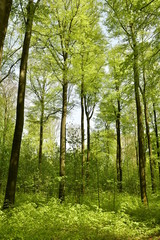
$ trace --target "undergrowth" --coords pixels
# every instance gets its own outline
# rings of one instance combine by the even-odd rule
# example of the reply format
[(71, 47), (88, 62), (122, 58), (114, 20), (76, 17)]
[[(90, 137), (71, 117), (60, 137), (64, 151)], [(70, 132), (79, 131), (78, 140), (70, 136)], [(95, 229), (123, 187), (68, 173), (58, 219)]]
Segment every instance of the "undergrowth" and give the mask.
[(129, 239), (149, 239), (150, 236), (160, 235), (160, 204), (159, 197), (155, 196), (150, 203), (148, 207), (144, 207), (136, 197), (123, 194), (117, 196), (115, 205), (109, 196), (108, 194), (102, 194), (101, 205), (99, 209), (95, 203), (92, 204), (89, 200), (85, 199), (86, 204), (78, 204), (66, 202), (65, 204), (60, 204), (58, 200), (54, 198), (52, 198), (47, 201), (41, 194), (33, 195), (21, 195), (16, 197), (19, 199), (14, 208), (6, 211), (0, 211), (0, 239), (7, 240), (110, 240), (114, 239), (118, 240)]

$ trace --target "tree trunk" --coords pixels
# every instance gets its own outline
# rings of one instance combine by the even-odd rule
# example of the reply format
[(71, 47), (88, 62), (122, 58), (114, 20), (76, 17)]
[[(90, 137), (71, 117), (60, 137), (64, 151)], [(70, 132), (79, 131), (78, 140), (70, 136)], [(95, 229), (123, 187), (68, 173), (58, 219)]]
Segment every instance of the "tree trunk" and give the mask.
[(84, 96), (85, 110), (85, 112), (87, 120), (87, 155), (86, 170), (86, 180), (88, 185), (89, 175), (89, 169), (90, 153), (90, 121), (92, 117), (94, 112), (95, 105), (94, 101), (91, 105), (91, 102), (92, 96), (88, 96), (88, 98), (85, 94)]
[(29, 50), (32, 29), (33, 19), (35, 9), (33, 0), (29, 0), (27, 10), (27, 16), (26, 29), (23, 46), (21, 61), (20, 68), (19, 83), (17, 99), (16, 123), (12, 147), (10, 162), (9, 169), (8, 178), (3, 209), (8, 208), (8, 207), (13, 205), (15, 200), (15, 195), (17, 178), (18, 170), (19, 159), (21, 143), (23, 129), (24, 119), (24, 106), (25, 94), (26, 82), (27, 66)]
[(89, 175), (89, 169), (90, 155), (90, 119), (87, 115), (87, 159), (86, 174), (86, 179), (88, 185)]
[(120, 100), (117, 100), (118, 108), (118, 110), (116, 122), (117, 140), (117, 153), (116, 160), (117, 176), (117, 187), (120, 192), (122, 192), (122, 166), (121, 151), (121, 140), (120, 125)]
[(135, 123), (135, 147), (136, 157), (136, 161), (137, 167), (139, 164), (139, 153), (137, 139), (137, 128)]
[(81, 89), (81, 150), (82, 166), (82, 181), (81, 190), (82, 194), (84, 194), (85, 186), (85, 155), (84, 150), (85, 152), (85, 146), (84, 131), (84, 80), (82, 76)]
[(5, 148), (6, 142), (6, 135), (7, 131), (8, 119), (8, 108), (7, 97), (5, 93), (4, 95), (5, 100), (4, 109), (4, 119), (3, 132), (2, 147), (2, 152), (0, 164), (0, 192), (2, 189), (2, 185), (4, 176), (4, 172), (3, 171), (5, 170), (3, 170), (5, 154), (6, 150), (5, 151), (6, 146)]
[(158, 162), (159, 176), (159, 187), (160, 185), (160, 153), (159, 138), (158, 129), (157, 120), (157, 116), (156, 112), (155, 103), (153, 103), (154, 118), (155, 129), (154, 127), (155, 131), (156, 139), (157, 152)]
[(133, 47), (133, 53), (134, 57), (133, 62), (134, 80), (135, 93), (135, 97), (137, 113), (137, 130), (138, 134), (139, 152), (139, 169), (140, 183), (141, 199), (144, 204), (147, 205), (147, 201), (146, 184), (145, 164), (145, 156), (144, 141), (144, 137), (143, 118), (141, 106), (139, 91), (139, 74), (138, 55), (138, 48), (136, 40), (135, 33), (133, 27), (133, 25), (130, 26), (131, 30), (131, 35)]
[(11, 9), (12, 4), (12, 0), (1, 0), (0, 3), (0, 68), (1, 66), (2, 58), (2, 54), (3, 50), (4, 42), (7, 30), (9, 17)]
[[(60, 143), (60, 176), (61, 178), (59, 186), (59, 198), (62, 203), (65, 199), (65, 163), (66, 145), (66, 126), (67, 108), (67, 96), (68, 84), (65, 76), (64, 77), (63, 83), (64, 81), (63, 88), (62, 113), (61, 126)], [(64, 74), (65, 75), (65, 72)]]
[(41, 110), (40, 125), (40, 133), (39, 148), (39, 171), (41, 175), (41, 169), (42, 159), (42, 155), (43, 141), (43, 135), (44, 121), (44, 100), (42, 96), (41, 105)]
[(109, 130), (109, 126), (106, 122), (105, 125), (105, 131), (107, 136), (106, 145), (106, 151), (105, 149), (106, 155), (106, 176), (108, 176), (108, 170), (110, 159), (110, 154), (109, 139), (108, 134)]
[(155, 164), (152, 156), (152, 145), (150, 135), (150, 130), (148, 118), (148, 110), (146, 98), (146, 80), (145, 71), (145, 67), (143, 67), (143, 79), (144, 83), (143, 96), (144, 110), (145, 118), (146, 132), (148, 144), (149, 156), (150, 167), (151, 175), (151, 176), (152, 191), (154, 194), (156, 186), (155, 185), (155, 172), (154, 168)]
[(97, 178), (97, 190), (98, 204), (99, 209), (100, 207), (100, 180), (99, 169), (98, 160), (96, 156), (96, 164)]

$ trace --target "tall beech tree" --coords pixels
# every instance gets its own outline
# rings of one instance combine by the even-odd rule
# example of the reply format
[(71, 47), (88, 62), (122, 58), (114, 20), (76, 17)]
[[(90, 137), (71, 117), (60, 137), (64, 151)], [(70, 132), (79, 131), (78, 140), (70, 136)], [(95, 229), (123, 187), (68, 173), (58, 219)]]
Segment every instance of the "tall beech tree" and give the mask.
[[(92, 108), (89, 102), (93, 96), (86, 95), (86, 86), (92, 85), (92, 81), (97, 80), (93, 77), (98, 78), (98, 73), (100, 69), (104, 64), (104, 52), (101, 51), (100, 48), (105, 51), (104, 45), (106, 44), (102, 41), (104, 40), (103, 35), (99, 27), (99, 23), (100, 13), (98, 6), (98, 1), (90, 1), (85, 7), (85, 16), (81, 19), (80, 28), (80, 33), (78, 37), (78, 50), (79, 56), (77, 55), (76, 63), (78, 63), (76, 67), (80, 69), (80, 71), (78, 71), (77, 78), (80, 78), (80, 85), (78, 84), (80, 90), (81, 106), (81, 146), (82, 168), (82, 191), (84, 194), (85, 180), (85, 171), (87, 170), (85, 165), (85, 131), (84, 127), (85, 115), (86, 113), (87, 125), (87, 163), (89, 162), (90, 154), (90, 120), (93, 114), (94, 110), (94, 102)], [(99, 67), (96, 61), (96, 57), (98, 60), (101, 54), (101, 61), (99, 61)], [(93, 67), (95, 64), (96, 68), (94, 70)], [(90, 71), (90, 77), (87, 76)]]
[[(38, 98), (40, 110), (39, 127), (39, 145), (38, 158), (38, 162), (39, 170), (41, 173), (42, 158), (43, 150), (43, 142), (44, 124), (44, 118), (45, 104), (45, 100), (46, 82), (46, 77), (42, 77), (43, 79), (44, 80), (37, 78), (36, 77), (36, 82), (33, 82), (32, 78), (31, 80), (31, 88), (34, 93), (35, 93), (37, 98)], [(38, 88), (37, 86), (38, 84)]]
[[(80, 60), (79, 68), (80, 69), (76, 68), (77, 73), (75, 73), (75, 62), (77, 58), (77, 55), (81, 55), (80, 51), (83, 41), (85, 44), (85, 48), (90, 47), (90, 42), (92, 42), (92, 37), (97, 31), (96, 39), (97, 37), (97, 45), (100, 41), (100, 37), (98, 37), (98, 31), (93, 29), (98, 22), (95, 17), (96, 13), (93, 18), (91, 13), (93, 9), (97, 9), (95, 1), (92, 0), (88, 2), (85, 0), (82, 1), (76, 0), (72, 1), (59, 1), (54, 3), (54, 6), (51, 2), (47, 2), (47, 4), (43, 10), (46, 15), (47, 20), (43, 21), (43, 18), (41, 21), (40, 26), (44, 26), (42, 32), (42, 28), (36, 28), (37, 33), (40, 33), (37, 36), (37, 42), (40, 43), (43, 48), (45, 48), (48, 53), (49, 57), (49, 61), (52, 66), (53, 73), (62, 86), (62, 114), (61, 119), (60, 142), (60, 175), (61, 179), (59, 187), (59, 198), (64, 202), (65, 194), (65, 166), (66, 144), (66, 123), (68, 103), (68, 98), (69, 84), (74, 83), (78, 80), (82, 79), (84, 77), (79, 73), (83, 72), (83, 67)], [(90, 62), (95, 61), (97, 54), (93, 55), (94, 48), (90, 48), (90, 51), (86, 49), (87, 53), (92, 52), (91, 56), (88, 55), (88, 58), (91, 57)], [(83, 103), (83, 112), (84, 110), (84, 99), (82, 99)], [(50, 19), (48, 19), (48, 11), (50, 14)], [(91, 38), (86, 41), (86, 38), (90, 36)], [(90, 28), (90, 21), (93, 24)], [(53, 28), (53, 32), (49, 31)]]
[[(127, 116), (129, 113), (128, 107), (132, 98), (133, 99), (131, 92), (133, 90), (132, 87), (128, 88), (125, 86), (129, 86), (130, 80), (130, 71), (128, 67), (125, 62), (126, 60), (126, 52), (128, 51), (127, 47), (117, 44), (113, 47), (107, 52), (108, 68), (108, 72), (106, 75), (106, 79), (100, 104), (100, 110), (101, 114), (100, 115), (107, 123), (111, 122), (115, 126), (116, 134), (116, 143), (117, 141), (116, 148), (116, 166), (117, 190), (122, 193), (122, 172), (123, 174), (122, 167), (122, 156), (126, 153), (122, 152), (122, 139), (124, 141), (125, 135), (129, 134), (128, 133), (127, 127), (130, 128), (130, 124), (127, 121)], [(132, 131), (132, 129), (129, 130)]]
[[(54, 6), (51, 1), (47, 1), (47, 5), (45, 7), (44, 11), (47, 17), (49, 12), (51, 20), (45, 21), (41, 23), (45, 28), (44, 32), (41, 32), (41, 29), (38, 29), (41, 39), (40, 40), (38, 36), (38, 41), (46, 48), (50, 57), (50, 63), (52, 66), (53, 72), (56, 76), (58, 81), (61, 83), (62, 89), (62, 113), (61, 117), (60, 140), (60, 177), (61, 179), (59, 185), (59, 199), (63, 202), (65, 199), (65, 166), (66, 144), (66, 120), (67, 116), (68, 96), (68, 89), (69, 83), (72, 79), (72, 75), (70, 70), (73, 51), (76, 40), (75, 36), (76, 36), (78, 28), (78, 24), (79, 20), (78, 18), (79, 12), (81, 5), (79, 0), (71, 1), (61, 1), (54, 2)], [(53, 60), (55, 62), (53, 67)], [(54, 31), (50, 31), (51, 28)], [(55, 66), (56, 61), (57, 66)]]
[(20, 67), (19, 79), (19, 83), (17, 99), (17, 100), (16, 123), (15, 128), (13, 141), (11, 155), (9, 169), (8, 177), (5, 196), (3, 208), (8, 208), (8, 207), (13, 205), (15, 200), (16, 185), (17, 179), (18, 170), (19, 158), (21, 144), (23, 128), (24, 120), (24, 110), (25, 90), (26, 84), (27, 66), (29, 50), (32, 32), (32, 28), (35, 11), (40, 0), (38, 0), (35, 4), (33, 0), (29, 0), (28, 2), (27, 9), (27, 16), (26, 27), (23, 45), (21, 60)]
[(152, 192), (154, 193), (156, 189), (155, 178), (155, 163), (152, 152), (152, 142), (150, 134), (149, 116), (148, 110), (147, 93), (147, 84), (146, 67), (144, 58), (144, 54), (142, 54), (142, 62), (143, 60), (142, 67), (142, 71), (143, 85), (143, 89), (141, 86), (140, 88), (142, 95), (143, 99), (144, 109), (145, 122), (146, 132), (148, 147), (149, 158), (150, 166), (151, 178)]
[(85, 166), (84, 168), (85, 164), (85, 137), (84, 120), (84, 112), (85, 114), (84, 105), (84, 57), (83, 52), (81, 56), (82, 58), (81, 69), (82, 73), (81, 80), (81, 88), (80, 86), (81, 90), (81, 153), (82, 157), (81, 155), (82, 161), (81, 159), (82, 165), (82, 181), (81, 188), (82, 194), (84, 194), (85, 184)]
[(138, 44), (136, 39), (137, 37), (135, 33), (135, 31), (133, 23), (131, 23), (130, 26), (131, 35), (134, 59), (133, 62), (134, 80), (135, 92), (135, 96), (137, 112), (137, 124), (138, 134), (139, 152), (139, 167), (140, 177), (141, 195), (141, 199), (146, 205), (147, 203), (146, 186), (145, 167), (145, 158), (144, 141), (144, 137), (143, 118), (141, 104), (139, 92), (139, 76), (138, 53)]
[[(121, 92), (122, 92), (121, 86), (123, 81), (124, 81), (125, 76), (125, 72), (122, 68), (123, 57), (122, 54), (123, 48), (122, 50), (120, 46), (116, 46), (108, 53), (109, 57), (109, 69), (110, 75), (109, 73), (109, 78), (111, 78), (109, 81), (112, 79), (113, 84), (111, 85), (114, 85), (114, 89), (116, 102), (111, 100), (114, 110), (116, 121), (116, 132), (117, 138), (116, 136), (117, 142), (116, 160), (117, 180), (117, 187), (120, 192), (122, 191), (122, 156), (121, 137), (121, 100), (122, 96)], [(114, 95), (113, 93), (113, 97), (114, 99)]]
[[(99, 91), (101, 87), (101, 83), (103, 78), (103, 68), (105, 64), (104, 57), (103, 59), (103, 54), (99, 53), (97, 49), (96, 60), (95, 62), (92, 55), (88, 54), (87, 55), (83, 60), (83, 64), (82, 62), (84, 68), (82, 74), (81, 89), (81, 127), (85, 127), (84, 126), (84, 116), (82, 115), (85, 111), (85, 113), (87, 124), (87, 158), (85, 163), (84, 158), (83, 159), (82, 164), (83, 162), (82, 168), (84, 167), (83, 173), (84, 172), (86, 171), (86, 179), (88, 183), (89, 177), (89, 164), (90, 160), (91, 144), (91, 127), (90, 129), (91, 120), (93, 116), (96, 104), (97, 104), (98, 100)], [(92, 69), (89, 75), (88, 76), (89, 71), (85, 71), (90, 68), (91, 69)], [(84, 139), (82, 137), (82, 145)], [(80, 130), (84, 132), (83, 128)], [(90, 59), (92, 59), (91, 61), (90, 63)], [(82, 177), (84, 178), (84, 174)]]
[[(117, 97), (117, 103), (116, 120), (116, 124), (117, 140), (117, 149), (116, 160), (117, 176), (117, 182), (118, 190), (121, 191), (122, 191), (122, 164), (121, 143), (121, 120), (120, 122), (121, 114), (121, 106), (120, 97)], [(119, 84), (117, 83), (116, 83), (116, 90), (118, 94), (120, 90), (119, 88)]]
[(2, 58), (2, 54), (3, 50), (4, 42), (7, 30), (9, 17), (10, 15), (12, 4), (12, 0), (1, 0), (0, 5), (0, 68), (1, 66)]
[[(141, 102), (140, 94), (139, 90), (140, 80), (139, 53), (140, 49), (139, 44), (139, 34), (142, 29), (148, 28), (151, 22), (150, 20), (155, 18), (155, 15), (151, 12), (155, 11), (155, 7), (157, 10), (157, 5), (152, 1), (148, 2), (147, 0), (142, 2), (137, 0), (133, 3), (126, 1), (122, 1), (120, 6), (118, 0), (113, 2), (109, 0), (105, 0), (107, 8), (107, 24), (108, 28), (113, 30), (113, 35), (120, 37), (127, 41), (130, 46), (131, 52), (132, 50), (133, 62), (134, 86), (135, 96), (137, 115), (137, 129), (138, 133), (139, 153), (139, 171), (140, 181), (141, 199), (144, 204), (147, 204), (146, 182), (145, 165), (145, 156), (144, 137), (144, 133), (143, 118)], [(149, 12), (144, 11), (149, 9)], [(110, 20), (113, 19), (112, 23)], [(114, 15), (114, 19), (113, 18)]]
[[(93, 74), (94, 77), (90, 79), (91, 80), (87, 82), (87, 75), (86, 77), (86, 81), (84, 85), (84, 105), (86, 118), (87, 124), (87, 152), (86, 169), (86, 180), (88, 185), (89, 175), (89, 166), (91, 150), (91, 120), (93, 116), (96, 105), (98, 101), (99, 92), (101, 84), (102, 71), (99, 72), (99, 71), (103, 65), (102, 65), (100, 66), (99, 70), (97, 67), (97, 71), (95, 75)], [(104, 64), (104, 62), (102, 63)]]
[(157, 156), (158, 162), (159, 176), (159, 186), (160, 184), (160, 151), (159, 136), (158, 128), (157, 117), (157, 113), (155, 103), (153, 103), (153, 107), (154, 121), (154, 128), (156, 139), (156, 144)]
[(90, 133), (91, 131), (90, 126), (90, 122), (93, 115), (96, 103), (95, 98), (96, 100), (96, 96), (95, 95), (91, 96), (93, 95), (84, 95), (85, 111), (87, 122), (87, 155), (86, 172), (86, 179), (88, 184), (89, 176), (89, 169), (90, 155), (91, 147), (90, 140), (91, 142), (90, 137), (91, 139)]
[[(159, 74), (160, 70), (159, 61), (160, 51), (158, 51), (157, 47), (157, 43), (155, 44), (157, 40), (157, 29), (156, 32), (156, 39), (153, 44), (150, 48), (147, 48), (148, 52), (148, 54), (144, 62), (145, 64), (145, 70), (146, 90), (146, 98), (148, 105), (148, 113), (150, 113), (151, 121), (152, 119), (152, 127), (154, 131), (156, 137), (151, 139), (153, 146), (157, 146), (152, 148), (155, 153), (156, 151), (157, 157), (154, 161), (156, 166), (158, 165), (159, 179), (159, 187), (160, 185), (160, 158), (159, 131), (159, 126), (158, 128), (159, 122), (159, 95)], [(153, 136), (152, 131), (149, 132), (151, 132), (151, 136)], [(155, 177), (156, 175), (156, 167), (155, 170)], [(149, 90), (153, 89), (152, 90), (152, 91)], [(155, 155), (152, 156), (155, 157)]]
[[(59, 187), (59, 199), (64, 202), (65, 196), (65, 165), (66, 143), (66, 122), (67, 114), (68, 92), (68, 73), (70, 62), (70, 58), (69, 54), (70, 52), (70, 48), (73, 47), (74, 41), (71, 36), (72, 34), (73, 29), (75, 29), (75, 24), (76, 16), (77, 16), (80, 5), (80, 1), (76, 1), (75, 3), (62, 3), (65, 10), (65, 15), (64, 13), (63, 17), (58, 14), (58, 9), (56, 9), (56, 19), (58, 23), (59, 31), (59, 38), (61, 46), (61, 52), (63, 60), (62, 65), (62, 114), (61, 121), (60, 142), (60, 175), (61, 179)], [(54, 46), (52, 49), (52, 54), (54, 51)], [(68, 15), (70, 15), (68, 19), (67, 18)], [(52, 42), (50, 45), (52, 46)]]
[[(60, 87), (54, 80), (52, 76), (51, 78), (52, 73), (52, 69), (44, 62), (43, 66), (39, 72), (39, 66), (44, 59), (41, 58), (40, 53), (39, 55), (37, 51), (36, 53), (36, 58), (33, 54), (32, 57), (32, 62), (30, 65), (30, 82), (28, 85), (28, 93), (33, 94), (35, 94), (34, 95), (33, 99), (31, 96), (31, 105), (28, 110), (28, 122), (32, 123), (33, 124), (39, 124), (39, 141), (38, 160), (38, 164), (40, 174), (41, 172), (41, 168), (43, 156), (44, 129), (45, 125), (45, 123), (50, 119), (48, 118), (55, 117), (56, 112), (57, 113), (61, 111), (60, 107), (57, 107), (57, 103), (60, 92)], [(38, 59), (37, 57), (38, 54)]]
[[(80, 80), (77, 85), (78, 85), (78, 91), (80, 96), (81, 102), (81, 147), (82, 169), (82, 193), (84, 193), (85, 183), (85, 176), (87, 171), (87, 166), (89, 162), (90, 154), (90, 121), (93, 115), (95, 106), (96, 94), (98, 93), (103, 77), (103, 68), (105, 64), (105, 58), (106, 42), (103, 35), (98, 23), (99, 21), (100, 15), (98, 7), (98, 3), (95, 1), (90, 1), (90, 4), (86, 5), (85, 11), (85, 15), (82, 19), (80, 25), (80, 33), (78, 37), (76, 45), (77, 49), (73, 64), (73, 65), (76, 70), (76, 78)], [(84, 130), (85, 115), (87, 122), (87, 162), (85, 159), (85, 128)]]

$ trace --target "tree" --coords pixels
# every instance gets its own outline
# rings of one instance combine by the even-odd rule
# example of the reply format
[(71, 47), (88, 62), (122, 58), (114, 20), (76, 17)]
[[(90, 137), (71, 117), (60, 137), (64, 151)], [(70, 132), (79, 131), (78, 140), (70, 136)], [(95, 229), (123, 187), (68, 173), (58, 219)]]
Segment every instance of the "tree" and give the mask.
[(87, 95), (89, 96), (85, 95), (84, 97), (85, 107), (85, 112), (87, 120), (87, 156), (86, 177), (87, 183), (89, 179), (89, 170), (90, 154), (91, 149), (90, 146), (90, 121), (93, 115), (95, 107), (96, 102), (95, 100), (95, 96)]
[[(98, 2), (94, 1), (90, 1), (85, 7), (84, 14), (81, 20), (80, 27), (80, 33), (77, 37), (76, 49), (76, 53), (74, 58), (73, 65), (75, 69), (75, 77), (80, 81), (76, 83), (78, 92), (80, 96), (81, 102), (81, 141), (82, 175), (82, 193), (84, 193), (85, 183), (85, 172), (87, 173), (89, 170), (87, 166), (89, 162), (90, 154), (90, 121), (93, 115), (95, 106), (97, 101), (97, 95), (99, 91), (104, 74), (103, 69), (104, 71), (105, 60), (106, 42), (103, 35), (98, 23), (99, 23), (100, 13), (98, 7)], [(87, 126), (87, 161), (85, 161), (85, 130), (84, 128), (85, 116), (86, 114)]]
[[(144, 135), (143, 116), (142, 111), (141, 100), (139, 91), (140, 81), (139, 56), (140, 47), (139, 46), (139, 34), (141, 30), (147, 28), (150, 24), (150, 18), (154, 19), (155, 16), (152, 15), (153, 8), (152, 1), (148, 3), (148, 1), (141, 2), (137, 0), (133, 3), (126, 1), (122, 1), (119, 9), (119, 2), (117, 1), (112, 2), (108, 0), (106, 0), (106, 5), (108, 6), (107, 17), (107, 23), (109, 28), (112, 27), (114, 36), (122, 37), (126, 41), (129, 43), (132, 52), (133, 60), (132, 58), (133, 64), (134, 82), (134, 86), (137, 115), (137, 129), (138, 133), (139, 153), (139, 170), (141, 195), (141, 199), (144, 204), (147, 204), (146, 184), (145, 167), (145, 156), (144, 139)], [(111, 24), (110, 19), (112, 18), (111, 14), (114, 14), (114, 19)], [(150, 8), (149, 14), (144, 11), (147, 9)], [(138, 10), (140, 13), (139, 15)]]
[[(53, 71), (56, 76), (58, 81), (62, 84), (62, 112), (61, 119), (60, 142), (60, 178), (61, 178), (59, 186), (59, 199), (63, 202), (65, 198), (65, 165), (66, 143), (66, 120), (67, 116), (68, 96), (68, 89), (69, 83), (72, 78), (72, 75), (70, 71), (73, 52), (74, 47), (76, 40), (75, 35), (76, 37), (78, 26), (78, 16), (80, 5), (80, 1), (78, 0), (76, 1), (68, 1), (70, 2), (60, 1), (53, 5), (52, 2), (47, 2), (48, 6), (46, 6), (47, 15), (48, 17), (48, 12), (50, 13), (51, 21), (48, 19), (49, 22), (42, 22), (43, 25), (47, 27), (43, 35), (42, 41), (44, 46), (48, 49), (48, 54), (50, 55), (51, 63), (53, 63), (52, 58), (57, 64), (57, 66), (52, 66)], [(49, 25), (53, 32), (50, 32)]]
[[(50, 75), (52, 71), (52, 70), (49, 65), (48, 67), (47, 61), (47, 57), (44, 52), (44, 54), (43, 58), (37, 50), (36, 54), (36, 58), (33, 53), (32, 56), (32, 62), (30, 65), (30, 82), (28, 85), (28, 87), (30, 94), (34, 94), (33, 99), (31, 96), (30, 98), (31, 106), (28, 110), (28, 121), (29, 121), (34, 124), (39, 124), (39, 141), (38, 162), (39, 171), (41, 174), (41, 169), (43, 154), (43, 141), (44, 129), (45, 123), (50, 119), (48, 118), (55, 117), (56, 113), (60, 112), (60, 107), (57, 107), (57, 103), (59, 95), (60, 89), (59, 85), (57, 85), (56, 81)], [(39, 71), (39, 67), (42, 63), (43, 61), (43, 65)], [(34, 97), (35, 95), (36, 99)]]
[(159, 175), (159, 183), (160, 181), (160, 161), (159, 163), (160, 159), (160, 152), (159, 137), (158, 127), (157, 120), (157, 114), (156, 110), (155, 103), (153, 103), (153, 107), (154, 119), (154, 129), (156, 138), (156, 142), (157, 156), (158, 161)]
[(13, 133), (14, 124), (15, 112), (15, 105), (16, 91), (16, 87), (15, 83), (13, 83), (6, 79), (6, 81), (0, 85), (0, 110), (1, 114), (0, 119), (0, 165), (0, 190), (2, 190), (5, 183), (6, 174), (7, 174), (8, 163), (8, 159), (12, 142), (11, 141)]
[(116, 125), (117, 145), (116, 160), (117, 178), (117, 186), (119, 191), (121, 192), (122, 190), (122, 156), (121, 137), (121, 109), (122, 111), (121, 100), (122, 96), (121, 92), (123, 91), (121, 86), (124, 81), (125, 76), (125, 72), (123, 68), (122, 67), (123, 59), (122, 54), (122, 50), (120, 46), (115, 46), (109, 53), (109, 63), (110, 78), (110, 82), (113, 77), (113, 81), (112, 85), (114, 85), (116, 102), (115, 104), (113, 103), (114, 110), (116, 121)]
[(27, 9), (27, 15), (26, 28), (23, 45), (20, 68), (19, 79), (19, 83), (17, 101), (16, 122), (13, 141), (11, 155), (9, 169), (8, 177), (5, 196), (4, 202), (3, 209), (8, 208), (8, 207), (13, 205), (15, 201), (16, 183), (17, 181), (18, 167), (20, 150), (22, 137), (23, 128), (24, 120), (24, 111), (25, 89), (26, 85), (27, 65), (28, 59), (29, 49), (31, 38), (33, 20), (36, 8), (39, 2), (39, 0), (35, 3), (34, 4), (33, 0), (29, 0), (28, 2)]
[(143, 83), (143, 87), (140, 86), (140, 90), (142, 94), (144, 107), (144, 113), (145, 119), (146, 133), (148, 145), (149, 157), (150, 166), (151, 178), (152, 192), (154, 193), (156, 188), (155, 181), (155, 162), (153, 158), (152, 151), (152, 143), (150, 133), (149, 116), (148, 109), (147, 92), (147, 86), (148, 88), (147, 82), (147, 78), (146, 63), (146, 59), (144, 59), (145, 49), (149, 48), (148, 44), (147, 43), (145, 47), (144, 45), (143, 38), (143, 34), (142, 37), (142, 55), (141, 53), (142, 61), (142, 73)]
[(2, 0), (0, 4), (0, 14), (1, 12), (0, 17), (0, 66), (1, 68), (2, 57), (3, 47), (6, 34), (7, 30), (9, 17), (11, 10), (12, 4), (12, 0)]

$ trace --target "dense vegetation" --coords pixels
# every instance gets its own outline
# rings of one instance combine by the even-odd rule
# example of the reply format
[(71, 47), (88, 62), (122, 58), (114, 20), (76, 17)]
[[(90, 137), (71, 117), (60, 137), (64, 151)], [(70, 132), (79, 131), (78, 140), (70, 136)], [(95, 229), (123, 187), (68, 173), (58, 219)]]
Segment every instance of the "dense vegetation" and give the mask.
[(27, 196), (23, 194), (18, 194), (15, 208), (7, 212), (0, 212), (1, 218), (0, 223), (1, 239), (31, 239), (35, 240), (42, 239), (53, 239), (58, 240), (73, 239), (92, 239), (96, 240), (113, 239), (159, 239), (159, 226), (160, 222), (159, 217), (160, 212), (159, 209), (159, 198), (157, 197), (153, 198), (149, 208), (142, 206), (136, 196), (130, 196), (126, 194), (122, 194), (121, 196), (116, 195), (115, 202), (113, 194), (110, 192), (108, 193), (102, 193), (102, 208), (98, 208), (95, 195), (90, 196), (90, 198), (85, 199), (83, 204), (76, 204), (70, 201), (72, 200), (68, 198), (65, 204), (61, 204), (54, 198), (48, 199), (44, 197), (44, 194), (33, 195)]
[(93, 239), (97, 240), (108, 239), (159, 239), (160, 233), (160, 147), (159, 143), (160, 113), (159, 103), (160, 45), (160, 0), (60, 0), (56, 1), (46, 0), (2, 0), (0, 4), (0, 203), (2, 207), (0, 213), (0, 239), (53, 239), (58, 240), (69, 239), (82, 240)]

